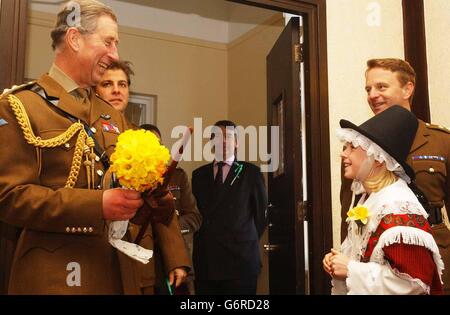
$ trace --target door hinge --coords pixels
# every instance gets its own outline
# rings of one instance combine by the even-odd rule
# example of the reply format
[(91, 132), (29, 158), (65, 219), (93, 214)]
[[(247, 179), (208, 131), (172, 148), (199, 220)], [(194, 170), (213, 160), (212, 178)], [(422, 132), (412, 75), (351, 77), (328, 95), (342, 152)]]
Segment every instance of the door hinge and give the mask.
[(295, 44), (294, 47), (295, 62), (299, 63), (302, 62), (303, 62), (303, 45), (299, 44)]

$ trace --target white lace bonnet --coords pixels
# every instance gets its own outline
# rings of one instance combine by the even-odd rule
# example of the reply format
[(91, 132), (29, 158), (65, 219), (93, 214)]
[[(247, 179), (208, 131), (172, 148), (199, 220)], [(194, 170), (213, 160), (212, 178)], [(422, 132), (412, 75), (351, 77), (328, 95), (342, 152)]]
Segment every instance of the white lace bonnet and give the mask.
[(375, 160), (379, 161), (380, 163), (385, 162), (386, 166), (388, 170), (393, 172), (408, 183), (412, 182), (410, 178), (406, 173), (402, 166), (390, 155), (379, 146), (371, 140), (366, 137), (355, 130), (348, 128), (338, 128), (336, 132), (337, 136), (342, 142), (346, 142), (350, 143), (355, 147), (360, 147), (365, 150), (368, 156), (373, 156)]

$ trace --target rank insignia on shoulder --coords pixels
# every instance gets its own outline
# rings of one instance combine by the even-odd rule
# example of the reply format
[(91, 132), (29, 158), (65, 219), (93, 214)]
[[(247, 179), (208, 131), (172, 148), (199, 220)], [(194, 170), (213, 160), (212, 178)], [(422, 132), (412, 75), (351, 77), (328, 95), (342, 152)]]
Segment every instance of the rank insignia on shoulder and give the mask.
[(8, 124), (8, 123), (5, 119), (1, 118), (0, 119), (0, 126), (3, 126)]
[(11, 88), (7, 89), (9, 88), (4, 89), (0, 96), (1, 97), (5, 95), (20, 91), (34, 84), (36, 82), (34, 81), (30, 81), (30, 82), (20, 85), (13, 85)]
[(431, 129), (442, 131), (448, 133), (450, 133), (450, 129), (446, 127), (441, 125), (437, 125), (428, 123), (426, 123), (426, 126)]
[(412, 160), (414, 161), (421, 160), (428, 160), (441, 161), (445, 162), (446, 158), (441, 156), (423, 155), (418, 155), (416, 156), (412, 156)]
[(104, 132), (108, 132), (113, 133), (120, 134), (120, 132), (119, 128), (112, 123), (104, 122), (102, 122), (102, 128)]

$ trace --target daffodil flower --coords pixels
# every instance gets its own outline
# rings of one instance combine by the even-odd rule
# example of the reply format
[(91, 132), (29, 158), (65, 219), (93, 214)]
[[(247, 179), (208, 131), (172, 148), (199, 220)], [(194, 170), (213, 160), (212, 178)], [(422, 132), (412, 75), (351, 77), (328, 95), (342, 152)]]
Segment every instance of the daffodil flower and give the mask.
[(347, 217), (346, 222), (353, 221), (357, 222), (359, 220), (363, 225), (367, 224), (368, 218), (372, 215), (366, 207), (362, 206), (356, 206), (348, 211), (347, 213)]

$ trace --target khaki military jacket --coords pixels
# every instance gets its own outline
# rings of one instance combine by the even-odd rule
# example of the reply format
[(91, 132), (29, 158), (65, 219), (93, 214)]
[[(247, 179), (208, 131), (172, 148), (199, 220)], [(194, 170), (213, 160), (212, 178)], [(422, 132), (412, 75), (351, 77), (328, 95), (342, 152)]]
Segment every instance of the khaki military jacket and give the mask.
[(174, 173), (169, 184), (169, 189), (175, 197), (175, 207), (178, 217), (182, 234), (190, 257), (192, 257), (193, 235), (200, 228), (202, 221), (202, 217), (197, 207), (197, 204), (195, 198), (192, 193), (192, 189), (186, 172), (182, 168), (177, 168)]
[[(4, 123), (0, 127), (0, 142), (3, 146), (0, 158), (0, 220), (10, 225), (22, 228), (11, 267), (8, 294), (140, 294), (140, 275), (137, 262), (118, 252), (109, 244), (106, 231), (107, 224), (102, 216), (102, 197), (103, 193), (102, 189), (87, 189), (88, 179), (86, 168), (82, 165), (73, 188), (65, 188), (70, 173), (76, 145), (77, 135), (54, 147), (38, 147), (25, 141), (25, 134), (5, 95), (0, 101), (0, 117)], [(119, 133), (128, 128), (124, 117), (92, 92), (89, 101), (82, 102), (66, 92), (59, 84), (47, 75), (43, 75), (37, 82), (43, 89), (50, 100), (57, 101), (57, 110), (48, 104), (40, 95), (26, 89), (13, 93), (23, 105), (27, 114), (35, 139), (51, 139), (62, 134), (73, 124), (66, 114), (88, 124), (94, 137), (103, 151), (110, 156), (114, 149)], [(105, 171), (101, 162), (96, 160), (94, 176), (90, 182), (97, 188)], [(177, 220), (173, 219), (171, 225), (161, 228), (163, 235), (170, 229), (178, 229)], [(182, 258), (180, 265), (184, 265), (188, 258)]]
[[(185, 247), (189, 256), (190, 261), (192, 262), (193, 242), (193, 236), (195, 232), (199, 230), (202, 222), (202, 217), (197, 207), (197, 204), (195, 198), (192, 193), (192, 189), (186, 172), (181, 168), (176, 168), (172, 177), (169, 183), (168, 188), (174, 196), (176, 213), (178, 218), (181, 232), (185, 243)], [(164, 248), (158, 247), (155, 252), (156, 276), (156, 284), (159, 288), (160, 292), (165, 289), (165, 277), (170, 269), (167, 268), (167, 263), (165, 258), (161, 256), (161, 252), (164, 253)], [(192, 268), (185, 282), (192, 282), (194, 277), (194, 270)], [(194, 294), (193, 290), (189, 293)]]

